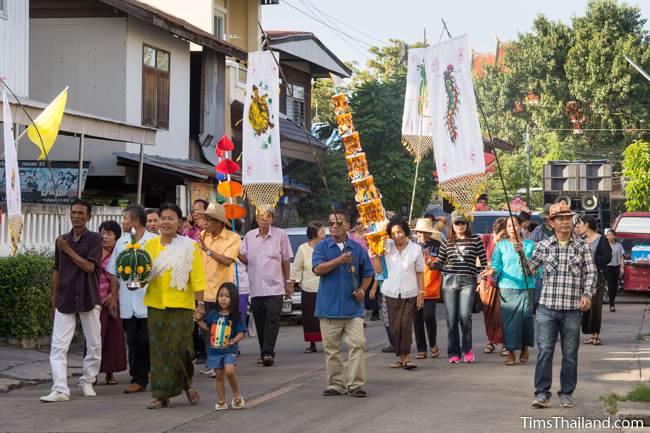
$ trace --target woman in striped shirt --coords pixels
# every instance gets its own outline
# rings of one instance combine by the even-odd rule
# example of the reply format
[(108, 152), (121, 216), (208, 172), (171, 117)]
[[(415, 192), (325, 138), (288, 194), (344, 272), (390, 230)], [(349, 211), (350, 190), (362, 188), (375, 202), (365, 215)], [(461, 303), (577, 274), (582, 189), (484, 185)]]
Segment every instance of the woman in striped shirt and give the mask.
[[(471, 317), (476, 287), (476, 278), (487, 265), (486, 255), (484, 246), (479, 236), (471, 233), (467, 218), (464, 214), (458, 211), (454, 211), (451, 216), (452, 223), (446, 240), (443, 241), (439, 251), (438, 260), (435, 264), (437, 269), (441, 269), (443, 276), (442, 288), (444, 301), (447, 313), (448, 339), (448, 357), (450, 363), (460, 363), (461, 355), (465, 363), (472, 363), (476, 359), (472, 347), (472, 324)], [(462, 344), (460, 339), (459, 326), (462, 331)], [(485, 285), (483, 277), (480, 284)], [(477, 267), (477, 258), (481, 266)]]

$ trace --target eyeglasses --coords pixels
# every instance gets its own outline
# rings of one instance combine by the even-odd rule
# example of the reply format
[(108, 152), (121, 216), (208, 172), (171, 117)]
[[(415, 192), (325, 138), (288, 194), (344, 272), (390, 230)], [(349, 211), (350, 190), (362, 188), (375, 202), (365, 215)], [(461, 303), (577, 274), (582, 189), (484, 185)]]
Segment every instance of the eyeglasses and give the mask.
[(463, 221), (457, 221), (452, 224), (456, 225), (467, 225), (467, 222)]
[(336, 225), (339, 227), (342, 227), (344, 223), (341, 221), (329, 221), (328, 223), (330, 227), (332, 227)]

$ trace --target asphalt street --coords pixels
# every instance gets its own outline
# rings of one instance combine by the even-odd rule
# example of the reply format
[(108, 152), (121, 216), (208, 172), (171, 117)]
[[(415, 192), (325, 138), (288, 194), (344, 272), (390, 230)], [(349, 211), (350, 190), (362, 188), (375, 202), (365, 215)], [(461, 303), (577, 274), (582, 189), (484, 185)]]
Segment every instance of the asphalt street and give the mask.
[[(524, 416), (545, 419), (561, 416), (571, 419), (602, 419), (606, 417), (599, 397), (609, 391), (624, 392), (636, 384), (640, 376), (647, 380), (650, 345), (636, 339), (639, 333), (649, 332), (643, 321), (646, 296), (622, 297), (615, 314), (604, 309), (603, 346), (582, 345), (580, 350), (578, 387), (574, 395), (576, 407), (572, 409), (559, 408), (557, 396), (552, 397), (552, 408), (540, 410), (529, 407), (533, 396), (532, 385), (536, 352), (533, 348), (528, 365), (504, 366), (502, 356), (482, 353), (485, 336), (482, 314), (473, 315), (473, 332), (478, 361), (473, 364), (449, 365), (446, 360), (446, 328), (443, 305), (438, 306), (438, 339), (443, 357), (417, 361), (419, 368), (412, 371), (389, 369), (393, 355), (379, 353), (387, 338), (380, 322), (369, 322), (367, 330), (367, 399), (321, 396), (324, 387), (324, 357), (322, 352), (304, 355), (301, 326), (285, 326), (281, 329), (277, 347), (276, 365), (269, 368), (257, 366), (256, 339), (248, 338), (243, 342), (238, 375), (243, 394), (247, 401), (247, 410), (213, 412), (215, 400), (214, 380), (195, 373), (194, 382), (201, 394), (200, 405), (190, 406), (183, 395), (172, 399), (171, 407), (154, 411), (145, 409), (151, 394), (126, 395), (122, 392), (129, 379), (125, 373), (118, 374), (119, 386), (103, 385), (103, 376), (96, 388), (97, 398), (83, 398), (71, 379), (72, 398), (69, 402), (45, 404), (37, 399), (50, 391), (48, 384), (28, 386), (0, 395), (0, 432), (140, 432), (224, 432), (231, 433), (353, 432), (364, 433), (437, 431), (503, 433), (539, 430), (524, 429)], [(557, 345), (553, 392), (557, 391), (559, 380), (560, 345)]]

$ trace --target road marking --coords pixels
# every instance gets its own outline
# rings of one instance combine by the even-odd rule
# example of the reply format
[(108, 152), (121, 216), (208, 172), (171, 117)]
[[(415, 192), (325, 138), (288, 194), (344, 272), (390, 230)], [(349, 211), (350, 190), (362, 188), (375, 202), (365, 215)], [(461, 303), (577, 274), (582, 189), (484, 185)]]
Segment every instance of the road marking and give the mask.
[(293, 383), (276, 390), (269, 393), (256, 398), (246, 403), (246, 408), (252, 408), (267, 402), (272, 399), (279, 397), (303, 386), (303, 383)]

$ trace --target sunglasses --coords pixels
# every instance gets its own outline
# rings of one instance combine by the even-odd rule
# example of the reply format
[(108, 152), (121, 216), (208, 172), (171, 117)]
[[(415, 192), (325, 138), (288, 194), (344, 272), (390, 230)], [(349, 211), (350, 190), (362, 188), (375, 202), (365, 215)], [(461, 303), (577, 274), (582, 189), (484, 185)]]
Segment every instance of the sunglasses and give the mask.
[(456, 225), (467, 225), (467, 222), (463, 221), (457, 221), (452, 224)]
[(332, 227), (336, 225), (339, 227), (342, 227), (344, 223), (341, 221), (329, 221), (328, 223), (330, 227)]

